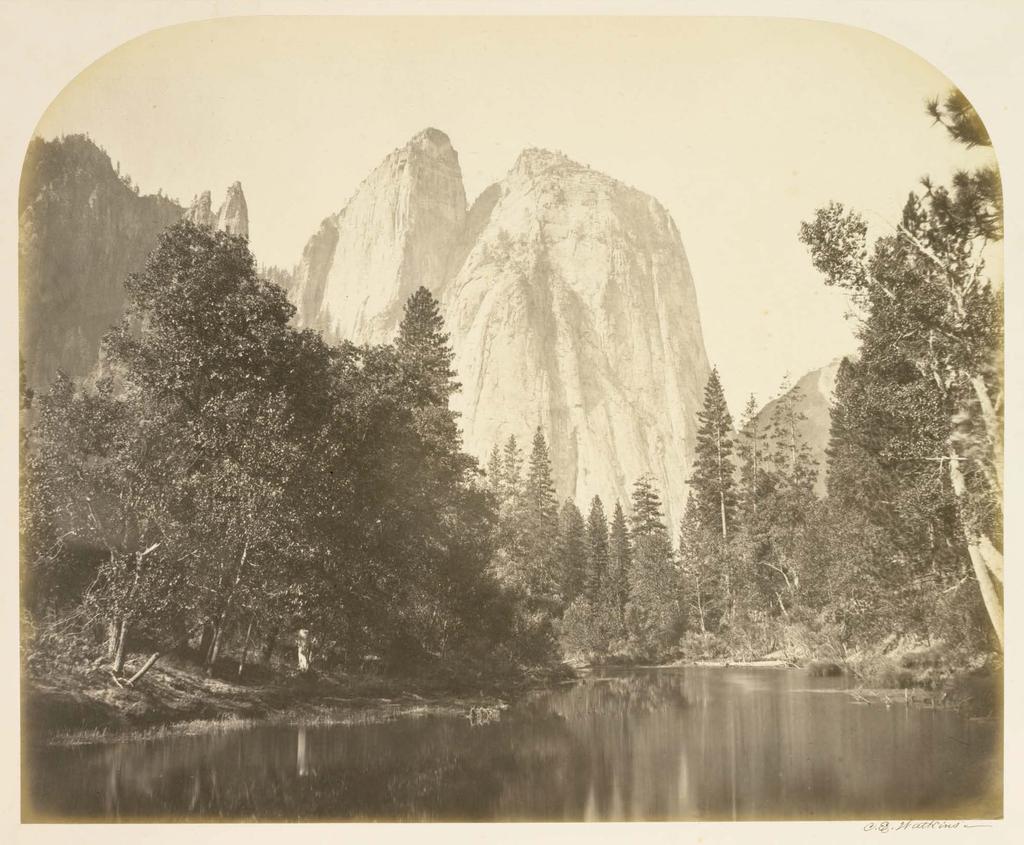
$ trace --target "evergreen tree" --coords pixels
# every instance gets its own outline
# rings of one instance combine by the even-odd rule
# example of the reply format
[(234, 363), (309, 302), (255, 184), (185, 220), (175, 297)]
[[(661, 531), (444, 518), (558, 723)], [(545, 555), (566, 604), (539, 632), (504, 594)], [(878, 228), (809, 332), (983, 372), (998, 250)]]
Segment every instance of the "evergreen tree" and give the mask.
[(437, 301), (427, 289), (421, 286), (414, 292), (405, 305), (396, 345), (406, 376), (418, 403), (426, 405), (446, 405), (450, 396), (461, 387), (455, 380), (456, 374), (452, 366), (455, 357), (450, 345), (450, 335), (446, 332)]
[(729, 571), (732, 563), (726, 559), (728, 547), (715, 526), (708, 527), (702, 523), (696, 507), (691, 501), (687, 505), (680, 527), (679, 550), (682, 591), (686, 601), (691, 623), (701, 635), (717, 631), (728, 612), (730, 603)]
[(776, 401), (768, 428), (769, 455), (776, 484), (784, 488), (799, 499), (806, 499), (812, 495), (817, 475), (817, 466), (802, 430), (802, 425), (806, 420), (806, 415), (799, 409), (803, 397), (799, 386), (790, 387), (788, 377), (780, 387), (780, 396)]
[(534, 434), (521, 507), (523, 519), (523, 542), (530, 593), (539, 600), (551, 606), (556, 605), (558, 601), (556, 546), (558, 535), (558, 508), (551, 473), (551, 464), (546, 441), (542, 429), (538, 426)]
[(505, 443), (495, 465), (495, 455), (493, 451), (490, 466), (491, 483), (495, 487), (499, 503), (499, 517), (497, 530), (495, 566), (501, 580), (525, 596), (528, 591), (528, 569), (525, 542), (526, 531), (523, 492), (522, 465), (522, 453), (513, 434)]
[[(998, 171), (992, 165), (954, 175), (950, 189), (923, 179), (924, 195), (910, 194), (896, 231), (877, 240), (872, 251), (868, 249), (866, 221), (834, 202), (801, 227), (801, 240), (809, 247), (814, 265), (824, 275), (827, 283), (847, 290), (864, 311), (863, 346), (874, 344), (878, 355), (894, 367), (901, 358), (906, 384), (916, 388), (916, 398), (924, 401), (918, 431), (928, 430), (939, 450), (918, 460), (942, 467), (956, 504), (955, 530), (960, 534), (993, 629), (1002, 644), (1003, 618), (1003, 553), (1001, 545), (1003, 473), (1002, 440), (1003, 387), (1002, 360), (1003, 325), (1001, 292), (985, 274), (984, 249), (1003, 235), (1003, 208)], [(956, 141), (969, 145), (987, 145), (987, 133), (963, 94), (953, 90), (942, 107), (936, 100), (928, 105), (929, 114), (944, 125)]]
[(693, 500), (695, 517), (706, 527), (717, 526), (723, 538), (727, 540), (735, 518), (736, 496), (732, 455), (734, 449), (732, 428), (733, 424), (725, 399), (717, 369), (713, 369), (705, 388), (703, 408), (698, 412), (698, 425), (693, 473), (689, 480), (690, 496)]
[(634, 541), (649, 535), (665, 531), (660, 497), (653, 484), (653, 479), (645, 473), (635, 482), (632, 497), (632, 537)]
[(763, 472), (756, 500), (758, 508), (748, 513), (743, 546), (747, 566), (764, 612), (786, 615), (793, 604), (800, 586), (800, 576), (797, 550), (816, 500), (814, 492), (817, 470), (801, 426), (805, 418), (800, 410), (801, 392), (791, 387), (788, 378), (783, 381), (766, 430), (765, 444), (768, 469)]
[(766, 427), (759, 418), (757, 400), (752, 393), (744, 409), (741, 425), (738, 435), (737, 452), (740, 459), (738, 502), (740, 521), (748, 523), (758, 518), (759, 504), (770, 491), (773, 483), (769, 470), (769, 463)]
[(505, 488), (503, 476), (503, 463), (501, 451), (496, 443), (490, 453), (486, 467), (487, 487), (496, 498), (500, 506), (503, 502)]
[(587, 520), (587, 574), (585, 587), (588, 598), (592, 605), (598, 605), (601, 600), (609, 567), (609, 538), (608, 523), (600, 497), (595, 495), (592, 500)]
[(559, 516), (559, 534), (557, 546), (557, 557), (560, 574), (560, 594), (563, 605), (567, 606), (584, 593), (587, 585), (587, 545), (586, 526), (579, 510), (571, 499), (566, 499), (562, 506)]
[(609, 550), (608, 567), (604, 590), (605, 600), (614, 612), (610, 615), (615, 621), (616, 627), (612, 637), (621, 639), (625, 634), (625, 618), (626, 608), (629, 597), (629, 574), (632, 569), (632, 550), (627, 521), (621, 503), (617, 501), (614, 509), (609, 536)]
[(629, 574), (629, 599), (626, 611), (626, 622), (633, 648), (646, 655), (651, 656), (661, 653), (678, 632), (679, 615), (678, 586), (671, 541), (663, 522), (661, 500), (649, 477), (643, 476), (634, 484), (633, 497), (632, 564)]
[(523, 492), (523, 480), (522, 476), (523, 464), (523, 455), (514, 435), (510, 435), (502, 451), (501, 468), (502, 498), (505, 503), (517, 503)]

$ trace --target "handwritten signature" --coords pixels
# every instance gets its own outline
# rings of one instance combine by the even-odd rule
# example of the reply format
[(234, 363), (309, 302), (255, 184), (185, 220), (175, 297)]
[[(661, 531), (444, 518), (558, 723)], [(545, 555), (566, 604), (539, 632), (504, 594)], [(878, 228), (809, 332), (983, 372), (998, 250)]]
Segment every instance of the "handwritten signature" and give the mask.
[(867, 832), (884, 833), (899, 832), (913, 830), (960, 830), (992, 826), (991, 824), (981, 823), (972, 823), (960, 821), (930, 820), (905, 820), (901, 821), (886, 821), (870, 822), (864, 825), (863, 830)]

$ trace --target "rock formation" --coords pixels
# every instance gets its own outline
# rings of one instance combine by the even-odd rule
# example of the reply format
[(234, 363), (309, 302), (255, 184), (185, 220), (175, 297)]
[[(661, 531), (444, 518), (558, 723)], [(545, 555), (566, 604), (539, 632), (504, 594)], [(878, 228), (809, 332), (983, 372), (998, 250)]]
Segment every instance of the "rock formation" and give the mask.
[(183, 218), (200, 225), (248, 238), (249, 232), (248, 210), (241, 184), (236, 181), (229, 187), (224, 201), (215, 215), (212, 210), (211, 191), (204, 191), (193, 199), (192, 204), (184, 214)]
[(228, 188), (225, 200), (218, 213), (215, 228), (233, 235), (237, 235), (248, 238), (249, 234), (249, 222), (247, 205), (241, 184), (236, 181)]
[(232, 185), (218, 214), (213, 216), (209, 191), (197, 197), (188, 211), (164, 195), (143, 195), (113, 166), (108, 155), (84, 135), (70, 135), (49, 142), (36, 137), (31, 143), (24, 162), (19, 200), (19, 283), (21, 296), (19, 349), (24, 362), (26, 382), (35, 389), (45, 389), (59, 368), (72, 377), (86, 375), (96, 363), (102, 335), (122, 318), (125, 307), (124, 280), (129, 273), (140, 271), (163, 230), (183, 218), (248, 236), (248, 215), (240, 184)]
[(511, 434), (527, 445), (533, 429), (541, 424), (550, 439), (558, 495), (573, 497), (584, 506), (597, 493), (607, 502), (627, 501), (633, 480), (650, 472), (664, 495), (671, 530), (681, 516), (694, 443), (695, 418), (709, 370), (692, 279), (680, 236), (669, 214), (652, 198), (554, 152), (527, 149), (502, 181), (486, 189), (467, 212), (457, 154), (444, 134), (431, 128), (391, 155), (364, 181), (342, 212), (327, 219), (305, 248), (293, 292), (301, 323), (323, 329), (330, 338), (379, 343), (393, 338), (406, 297), (421, 283), (438, 296), (451, 335), (461, 390), (452, 405), (461, 413), (466, 449), (480, 458)]

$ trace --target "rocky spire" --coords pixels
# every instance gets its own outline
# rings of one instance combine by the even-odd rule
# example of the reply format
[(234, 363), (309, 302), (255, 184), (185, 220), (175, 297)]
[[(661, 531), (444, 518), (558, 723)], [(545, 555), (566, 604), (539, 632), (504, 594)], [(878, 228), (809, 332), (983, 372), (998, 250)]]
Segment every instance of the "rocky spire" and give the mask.
[(204, 226), (213, 228), (215, 224), (215, 219), (212, 212), (212, 207), (211, 192), (207, 190), (194, 197), (189, 209), (185, 212), (183, 219), (187, 220), (198, 226)]
[(240, 183), (236, 181), (228, 188), (226, 197), (215, 216), (212, 210), (211, 191), (204, 191), (194, 198), (183, 218), (195, 224), (227, 232), (234, 235), (240, 235), (247, 238), (249, 233), (248, 213), (246, 201)]
[(216, 225), (218, 229), (234, 235), (238, 235), (248, 238), (249, 232), (249, 226), (247, 205), (240, 182), (236, 181), (228, 189), (226, 197), (218, 213)]

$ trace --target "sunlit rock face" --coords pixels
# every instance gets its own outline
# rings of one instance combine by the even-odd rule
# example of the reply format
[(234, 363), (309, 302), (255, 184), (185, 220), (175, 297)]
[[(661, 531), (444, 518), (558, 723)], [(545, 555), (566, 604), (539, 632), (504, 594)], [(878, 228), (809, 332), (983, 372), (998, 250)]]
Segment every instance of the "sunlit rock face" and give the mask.
[(524, 150), (503, 180), (485, 190), (467, 212), (457, 156), (444, 134), (429, 129), (386, 159), (361, 186), (342, 212), (326, 220), (306, 246), (293, 294), (302, 324), (320, 327), (332, 338), (378, 343), (393, 338), (406, 297), (422, 283), (439, 298), (454, 349), (461, 390), (451, 404), (460, 413), (466, 449), (483, 459), (494, 445), (514, 434), (527, 450), (534, 428), (542, 426), (550, 442), (557, 492), (584, 505), (599, 494), (609, 509), (616, 498), (626, 503), (633, 480), (645, 473), (653, 475), (665, 498), (669, 526), (676, 526), (681, 515), (694, 447), (696, 416), (709, 369), (690, 270), (678, 230), (666, 210), (653, 198), (561, 155), (542, 150)]
[(680, 236), (670, 216), (654, 199), (560, 155), (540, 150), (527, 150), (496, 189), (484, 193), (471, 213), (473, 245), (440, 294), (455, 345), (457, 369), (464, 387), (453, 403), (462, 413), (467, 447), (481, 455), (513, 433), (524, 442), (538, 423), (550, 437), (557, 491), (585, 504), (594, 495), (626, 501), (633, 481), (643, 473), (652, 473), (665, 498), (671, 526), (681, 514), (693, 451), (697, 409), (709, 371), (692, 279)]
[(466, 214), (466, 201), (458, 158), (446, 134), (429, 128), (387, 157), (359, 187), (340, 213), (326, 219), (306, 247), (296, 274), (294, 297), (302, 324), (321, 328), (328, 336), (364, 342), (389, 342), (397, 328), (406, 299), (421, 284), (436, 292), (445, 280), (448, 257), (462, 232)]

